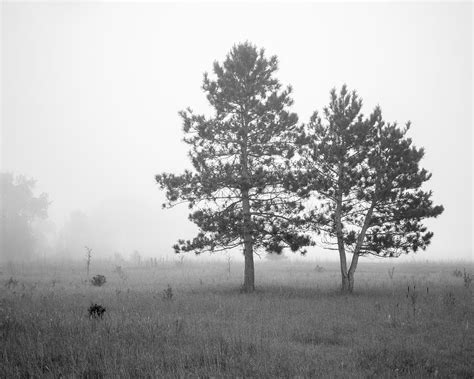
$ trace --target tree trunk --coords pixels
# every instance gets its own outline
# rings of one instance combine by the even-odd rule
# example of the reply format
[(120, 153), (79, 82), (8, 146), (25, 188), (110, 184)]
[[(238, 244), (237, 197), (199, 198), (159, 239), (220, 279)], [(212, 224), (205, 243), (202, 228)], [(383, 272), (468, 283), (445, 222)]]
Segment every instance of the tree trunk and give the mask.
[(349, 284), (347, 266), (346, 257), (344, 245), (342, 238), (342, 233), (341, 231), (341, 236), (337, 235), (338, 242), (338, 246), (340, 258), (340, 267), (342, 283), (341, 286), (341, 291), (343, 292), (347, 292), (349, 287)]
[(355, 271), (357, 267), (359, 255), (358, 253), (354, 252), (349, 270), (348, 271), (348, 283), (349, 283), (347, 292), (352, 293), (354, 289), (354, 281)]
[(245, 259), (244, 278), (243, 291), (248, 293), (254, 291), (255, 287), (255, 282), (253, 251), (251, 229), (251, 223), (250, 206), (249, 199), (248, 190), (243, 190), (242, 193), (243, 226), (244, 254)]
[(347, 292), (349, 286), (348, 277), (346, 256), (344, 243), (343, 236), (341, 219), (342, 207), (342, 164), (339, 165), (338, 194), (336, 200), (335, 223), (338, 248), (340, 259), (340, 266), (342, 282), (341, 291), (343, 292)]
[[(341, 290), (342, 292), (346, 292), (346, 291), (348, 287), (348, 274), (347, 270), (346, 257), (344, 249), (344, 247), (342, 244), (342, 249), (339, 245), (340, 265), (340, 267), (342, 283)], [(339, 236), (338, 239), (339, 241)]]
[(255, 287), (255, 278), (253, 252), (252, 225), (249, 190), (250, 186), (249, 181), (249, 174), (247, 145), (248, 141), (248, 126), (245, 115), (245, 111), (243, 111), (242, 120), (242, 124), (244, 132), (242, 144), (242, 148), (240, 160), (242, 168), (242, 179), (241, 196), (242, 202), (243, 228), (242, 232), (244, 245), (244, 254), (245, 260), (243, 292), (250, 293), (254, 291)]
[(342, 274), (342, 281), (341, 288), (341, 292), (346, 293), (348, 292), (349, 288), (349, 277), (346, 275)]
[(352, 294), (354, 287), (354, 279), (355, 271), (357, 267), (360, 254), (360, 250), (361, 250), (366, 233), (370, 223), (375, 206), (376, 202), (373, 200), (369, 209), (365, 217), (363, 226), (359, 234), (348, 273), (348, 292)]
[(245, 260), (244, 277), (243, 292), (250, 293), (255, 290), (255, 277), (254, 266), (253, 253), (251, 243), (249, 247), (247, 244), (244, 248)]
[(342, 283), (341, 292), (344, 293), (352, 293), (354, 289), (354, 273), (352, 272), (348, 272), (347, 274), (342, 276)]
[(348, 287), (346, 291), (348, 293), (352, 293), (354, 288), (354, 273), (349, 272), (348, 275)]

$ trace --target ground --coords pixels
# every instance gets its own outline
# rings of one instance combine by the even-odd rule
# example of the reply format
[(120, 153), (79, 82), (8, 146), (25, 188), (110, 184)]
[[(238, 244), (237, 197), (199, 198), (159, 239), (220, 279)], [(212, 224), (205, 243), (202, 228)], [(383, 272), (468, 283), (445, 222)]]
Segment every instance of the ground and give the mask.
[[(100, 287), (87, 283), (85, 263), (69, 263), (3, 264), (0, 269), (0, 378), (29, 377), (76, 377), (91, 378), (114, 377), (342, 377), (451, 377), (474, 378), (474, 284), (464, 277), (464, 269), (472, 278), (474, 266), (466, 263), (435, 264), (431, 263), (398, 264), (393, 260), (377, 263), (362, 262), (356, 274), (356, 289), (354, 295), (342, 295), (338, 290), (340, 278), (336, 263), (305, 261), (258, 262), (256, 266), (257, 291), (253, 294), (240, 294), (243, 264), (232, 261), (229, 273), (227, 262), (188, 263), (185, 259), (182, 263), (159, 262), (156, 267), (123, 265), (119, 272), (113, 262), (91, 263), (91, 275), (103, 274), (107, 282)], [(88, 309), (94, 303), (106, 308), (103, 318), (89, 316)]]

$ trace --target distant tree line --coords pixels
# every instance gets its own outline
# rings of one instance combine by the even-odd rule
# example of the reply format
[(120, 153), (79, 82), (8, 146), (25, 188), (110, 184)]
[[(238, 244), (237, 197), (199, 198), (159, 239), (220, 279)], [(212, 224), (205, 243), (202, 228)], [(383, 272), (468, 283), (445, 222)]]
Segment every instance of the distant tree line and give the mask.
[[(112, 218), (105, 212), (96, 212), (89, 216), (80, 211), (72, 211), (61, 227), (57, 228), (53, 221), (48, 218), (48, 213), (51, 202), (47, 193), (38, 193), (35, 180), (22, 175), (18, 175), (8, 172), (0, 172), (0, 262), (26, 261), (41, 258), (54, 258), (70, 260), (83, 259), (89, 261), (88, 257), (93, 250), (94, 259), (102, 259), (112, 256), (116, 249), (127, 250), (121, 243), (125, 239), (131, 247), (136, 240), (129, 236), (117, 242), (116, 234), (109, 231), (126, 230), (126, 226), (118, 222), (109, 224), (105, 222)], [(129, 248), (130, 254), (128, 261), (138, 265), (142, 262), (148, 264), (137, 250)], [(123, 212), (126, 215), (127, 208), (121, 204)], [(117, 262), (125, 259), (116, 257)]]
[[(424, 219), (440, 215), (444, 208), (431, 202), (432, 193), (420, 188), (432, 175), (418, 165), (425, 151), (413, 145), (407, 134), (410, 124), (401, 127), (383, 120), (380, 107), (376, 107), (368, 117), (361, 113), (362, 101), (358, 94), (344, 86), (339, 91), (331, 90), (329, 104), (321, 113), (315, 112), (308, 123), (300, 123), (292, 110), (292, 88), (282, 86), (275, 76), (278, 66), (277, 56), (266, 58), (264, 51), (247, 42), (233, 47), (222, 64), (214, 62), (212, 77), (205, 73), (202, 87), (214, 111), (211, 117), (194, 113), (190, 108), (179, 113), (183, 122), (184, 140), (190, 147), (189, 154), (193, 168), (179, 175), (168, 173), (156, 174), (156, 181), (166, 193), (167, 202), (162, 206), (171, 207), (184, 201), (192, 210), (188, 218), (200, 228), (197, 236), (190, 240), (180, 240), (174, 246), (175, 252), (216, 252), (242, 247), (245, 260), (243, 291), (250, 292), (255, 290), (254, 254), (261, 251), (280, 255), (284, 249), (304, 253), (309, 246), (317, 244), (339, 252), (343, 291), (352, 292), (354, 287), (354, 274), (360, 256), (396, 257), (401, 254), (426, 248), (434, 235), (421, 223)], [(346, 253), (352, 253), (351, 263), (347, 262)]]

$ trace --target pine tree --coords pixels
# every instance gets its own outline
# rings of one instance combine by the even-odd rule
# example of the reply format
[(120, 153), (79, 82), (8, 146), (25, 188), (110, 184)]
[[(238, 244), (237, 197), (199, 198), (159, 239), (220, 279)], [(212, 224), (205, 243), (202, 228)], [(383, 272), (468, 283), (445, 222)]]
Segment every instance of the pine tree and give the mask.
[[(433, 236), (422, 223), (423, 219), (440, 216), (444, 207), (432, 205), (432, 192), (420, 188), (432, 175), (418, 166), (425, 150), (413, 146), (411, 139), (406, 136), (411, 124), (401, 129), (396, 123), (384, 123), (380, 108), (376, 107), (372, 114), (366, 119), (361, 112), (362, 101), (355, 92), (350, 93), (344, 85), (339, 94), (332, 90), (330, 104), (324, 110), (325, 123), (315, 111), (300, 140), (302, 158), (299, 163), (299, 172), (292, 184), (293, 189), (298, 187), (301, 196), (316, 194), (317, 199), (309, 215), (310, 224), (320, 233), (323, 247), (339, 251), (343, 291), (353, 292), (354, 275), (360, 256), (372, 254), (381, 257), (397, 257), (401, 254), (427, 248)], [(346, 252), (352, 253), (352, 261), (348, 269), (346, 258)]]
[(290, 86), (284, 89), (274, 75), (278, 67), (276, 55), (266, 59), (263, 51), (246, 42), (233, 47), (222, 65), (215, 61), (213, 69), (215, 78), (204, 75), (203, 88), (209, 102), (215, 111), (212, 117), (194, 114), (190, 108), (180, 113), (183, 121), (184, 140), (189, 146), (193, 170), (187, 170), (181, 175), (163, 173), (156, 176), (157, 183), (165, 190), (168, 202), (163, 206), (172, 206), (179, 202), (187, 202), (193, 211), (188, 218), (199, 227), (199, 233), (193, 240), (181, 240), (173, 247), (177, 253), (192, 251), (196, 253), (222, 251), (243, 246), (245, 265), (243, 290), (251, 293), (254, 289), (254, 253), (260, 250), (279, 254), (287, 247), (296, 252), (311, 243), (309, 237), (299, 232), (302, 225), (300, 199), (285, 189), (291, 159), (295, 152), (295, 141), (301, 130), (297, 116), (288, 109), (293, 103)]

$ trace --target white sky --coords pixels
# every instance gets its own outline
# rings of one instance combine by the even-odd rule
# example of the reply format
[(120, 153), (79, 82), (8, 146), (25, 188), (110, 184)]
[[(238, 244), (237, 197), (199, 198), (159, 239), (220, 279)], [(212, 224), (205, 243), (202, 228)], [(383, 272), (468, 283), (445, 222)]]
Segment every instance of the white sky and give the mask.
[(434, 192), (435, 201), (445, 206), (444, 215), (427, 223), (436, 234), (427, 253), (418, 254), (417, 259), (472, 259), (472, 29), (473, 7), (471, 3), (278, 3), (192, 4), (140, 3), (2, 3), (2, 103), (1, 170), (36, 177), (39, 190), (49, 193), (51, 201), (50, 216), (60, 226), (71, 210), (80, 209), (89, 214), (98, 208), (136, 207), (130, 227), (136, 229), (131, 236), (152, 241), (147, 245), (169, 250), (177, 237), (192, 238), (194, 229), (186, 219), (187, 209), (161, 210), (163, 198), (154, 181), (154, 175), (163, 171), (179, 172), (188, 165), (178, 111), (190, 105), (196, 112), (209, 112), (201, 87), (203, 72), (211, 71), (213, 60), (222, 61), (233, 44), (247, 40), (279, 57), (280, 69), (277, 75), (281, 82), (294, 86), (295, 109), (304, 123), (315, 109), (321, 110), (328, 102), (330, 88), (346, 83), (363, 97), (366, 115), (379, 103), (387, 121), (412, 121), (411, 135), (417, 145), (427, 148), (423, 166), (434, 174), (428, 185)]

